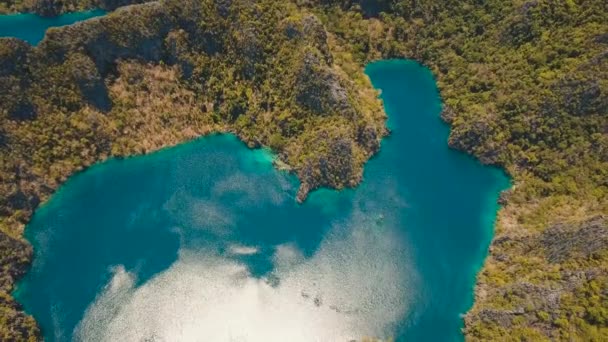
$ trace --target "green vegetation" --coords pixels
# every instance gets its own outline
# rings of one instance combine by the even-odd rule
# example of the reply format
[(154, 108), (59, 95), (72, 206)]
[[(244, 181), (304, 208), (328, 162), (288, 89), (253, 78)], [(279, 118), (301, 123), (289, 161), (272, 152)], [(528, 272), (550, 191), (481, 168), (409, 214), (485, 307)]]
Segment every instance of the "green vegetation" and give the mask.
[[(21, 238), (23, 228), (38, 205), (46, 200), (60, 184), (75, 172), (106, 158), (149, 152), (212, 132), (233, 132), (251, 147), (271, 146), (302, 182), (297, 199), (304, 200), (310, 190), (323, 186), (338, 188), (357, 185), (361, 178), (363, 165), (379, 147), (380, 140), (386, 134), (384, 114), (376, 93), (360, 68), (333, 59), (325, 29), (317, 17), (293, 4), (273, 1), (238, 1), (224, 2), (175, 0), (134, 6), (118, 10), (104, 17), (48, 31), (45, 39), (35, 48), (15, 39), (0, 39), (0, 128), (2, 144), (0, 150), (0, 233), (1, 255), (0, 309), (2, 313), (0, 340), (38, 339), (40, 334), (31, 318), (23, 314), (10, 296), (14, 283), (26, 270), (31, 258), (31, 249)], [(343, 68), (355, 71), (356, 78), (347, 75)]]
[[(442, 116), (452, 127), (449, 145), (477, 156), (482, 162), (501, 166), (513, 177), (514, 187), (503, 195), (491, 252), (478, 279), (475, 304), (465, 319), (465, 333), (469, 340), (608, 340), (608, 119), (608, 10), (604, 0), (534, 0), (530, 1), (472, 0), (302, 0), (286, 1), (171, 0), (120, 9), (105, 18), (51, 31), (36, 49), (15, 40), (0, 40), (0, 268), (0, 340), (35, 338), (39, 335), (32, 319), (21, 313), (9, 294), (15, 280), (24, 273), (32, 252), (21, 239), (22, 229), (36, 207), (71, 173), (106, 157), (143, 153), (213, 131), (233, 131), (251, 146), (270, 145), (302, 180), (300, 200), (313, 188), (354, 186), (360, 180), (363, 163), (378, 149), (380, 139), (386, 134), (380, 105), (361, 67), (377, 58), (412, 57), (433, 69), (445, 104)], [(1, 2), (6, 10), (37, 10), (33, 4), (51, 4), (55, 12), (94, 6), (113, 8), (124, 2), (65, 1), (60, 9), (51, 1), (33, 0), (21, 2)]]
[(499, 214), (495, 239), (485, 266), (478, 278), (475, 304), (465, 319), (468, 340), (564, 340), (603, 341), (608, 339), (608, 325), (605, 318), (608, 305), (608, 129), (608, 12), (605, 1), (560, 1), (546, 0), (524, 1), (450, 1), (368, 0), (364, 1), (313, 1), (313, 5), (335, 41), (351, 48), (348, 52), (360, 65), (377, 58), (404, 57), (415, 58), (431, 68), (435, 74), (445, 105), (442, 116), (452, 126), (449, 145), (475, 155), (483, 162), (501, 166), (513, 177), (514, 187), (500, 198), (504, 205)]

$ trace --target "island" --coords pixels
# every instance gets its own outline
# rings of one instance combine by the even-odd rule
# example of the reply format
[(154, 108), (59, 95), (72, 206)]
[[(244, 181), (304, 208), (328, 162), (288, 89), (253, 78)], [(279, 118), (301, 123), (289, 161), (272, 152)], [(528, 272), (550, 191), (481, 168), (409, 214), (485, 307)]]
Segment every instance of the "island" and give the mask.
[(476, 156), (481, 162), (501, 167), (513, 178), (513, 187), (502, 195), (493, 243), (477, 282), (475, 306), (465, 315), (465, 337), (470, 340), (570, 340), (605, 340), (608, 336), (608, 61), (608, 10), (603, 1), (490, 1), (326, 0), (293, 1), (199, 0), (147, 2), (135, 1), (70, 1), (35, 0), (2, 2), (1, 12), (25, 11), (51, 16), (75, 10), (101, 8), (113, 11), (106, 16), (49, 31), (36, 48), (16, 39), (0, 39), (0, 338), (8, 340), (39, 340), (40, 333), (34, 320), (10, 296), (16, 281), (26, 273), (33, 251), (21, 236), (34, 211), (71, 175), (106, 158), (146, 153), (212, 132), (232, 132), (251, 147), (267, 146), (277, 152), (281, 165), (295, 173), (302, 183), (297, 200), (304, 201), (310, 191), (321, 187), (340, 188), (356, 186), (361, 180), (364, 163), (380, 149), (380, 140), (388, 134), (382, 105), (362, 69), (370, 60), (413, 57), (435, 73), (444, 103), (442, 117), (452, 128), (448, 145)]

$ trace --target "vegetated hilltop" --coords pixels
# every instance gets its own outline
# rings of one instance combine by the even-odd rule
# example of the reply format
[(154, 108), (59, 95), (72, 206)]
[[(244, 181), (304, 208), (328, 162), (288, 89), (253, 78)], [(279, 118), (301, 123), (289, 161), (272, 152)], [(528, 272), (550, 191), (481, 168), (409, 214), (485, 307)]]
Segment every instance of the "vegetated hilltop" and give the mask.
[(403, 56), (417, 59), (431, 68), (435, 75), (444, 101), (443, 117), (452, 127), (449, 145), (477, 156), (484, 163), (500, 165), (513, 177), (513, 188), (502, 195), (495, 236), (489, 256), (478, 278), (475, 303), (465, 320), (465, 333), (468, 340), (566, 340), (607, 341), (608, 336), (608, 3), (603, 0), (581, 1), (534, 0), (530, 1), (415, 0), (363, 0), (359, 1), (320, 0), (307, 2), (311, 8), (315, 8), (334, 40), (345, 46), (350, 46), (355, 60), (362, 64), (371, 59)]
[(32, 255), (31, 249), (21, 238), (23, 228), (36, 208), (71, 174), (107, 157), (144, 153), (213, 132), (234, 132), (251, 147), (268, 146), (276, 151), (281, 161), (293, 170), (302, 182), (297, 199), (304, 200), (309, 191), (321, 186), (336, 188), (356, 185), (361, 179), (363, 163), (378, 149), (381, 138), (386, 135), (385, 116), (376, 93), (360, 68), (347, 65), (343, 60), (334, 60), (325, 29), (317, 17), (289, 2), (236, 0), (230, 1), (171, 0), (124, 7), (104, 17), (81, 22), (67, 27), (49, 29), (46, 37), (36, 48), (16, 39), (0, 39), (0, 340), (34, 340), (41, 337), (33, 319), (23, 313), (10, 295), (16, 281), (26, 270)]

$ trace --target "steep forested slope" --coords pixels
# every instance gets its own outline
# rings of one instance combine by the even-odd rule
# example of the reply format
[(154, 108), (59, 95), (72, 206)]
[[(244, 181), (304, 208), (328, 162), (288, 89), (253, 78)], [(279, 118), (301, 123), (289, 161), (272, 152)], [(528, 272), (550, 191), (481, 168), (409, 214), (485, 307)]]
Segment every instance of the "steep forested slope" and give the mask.
[(502, 196), (503, 208), (499, 215), (490, 255), (478, 279), (475, 305), (466, 318), (466, 334), (469, 339), (494, 340), (526, 338), (530, 340), (608, 340), (608, 4), (604, 1), (380, 1), (315, 1), (313, 7), (321, 6), (320, 15), (335, 41), (351, 46), (353, 58), (362, 64), (371, 59), (393, 57), (412, 57), (429, 66), (435, 74), (444, 100), (443, 118), (452, 126), (449, 145), (475, 155), (483, 162), (503, 166), (513, 178), (513, 188)]
[[(323, 186), (338, 188), (355, 185), (361, 180), (363, 163), (378, 149), (381, 138), (386, 134), (385, 115), (375, 92), (361, 69), (334, 60), (324, 27), (315, 15), (288, 2), (262, 1), (176, 1), (129, 6), (103, 17), (48, 31), (45, 39), (35, 48), (17, 39), (0, 39), (0, 246), (0, 299), (0, 340), (37, 338), (39, 333), (32, 319), (21, 312), (9, 294), (16, 280), (23, 275), (31, 258), (31, 249), (21, 238), (23, 228), (36, 208), (70, 175), (95, 162), (108, 158), (148, 152), (212, 132), (234, 132), (251, 147), (268, 146), (276, 150), (283, 165), (297, 174), (301, 182), (298, 200), (304, 200), (310, 190)], [(358, 70), (347, 75), (344, 69)]]

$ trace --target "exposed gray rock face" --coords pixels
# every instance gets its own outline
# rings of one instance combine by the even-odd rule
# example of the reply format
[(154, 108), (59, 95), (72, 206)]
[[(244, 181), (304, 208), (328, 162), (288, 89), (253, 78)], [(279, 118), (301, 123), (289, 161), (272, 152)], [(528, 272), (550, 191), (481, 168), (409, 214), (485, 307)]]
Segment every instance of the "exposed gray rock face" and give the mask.
[(575, 226), (567, 224), (558, 224), (551, 227), (542, 233), (541, 244), (545, 251), (547, 259), (552, 263), (558, 263), (570, 258), (575, 255), (586, 257), (591, 255), (596, 252), (608, 249), (608, 218), (604, 216), (599, 216)]
[(558, 103), (558, 108), (565, 110), (568, 114), (580, 116), (595, 114), (606, 114), (608, 111), (608, 94), (602, 91), (602, 87), (598, 79), (577, 79), (569, 77), (557, 83), (554, 87), (555, 93), (559, 96)]
[(306, 165), (298, 172), (298, 176), (303, 181), (297, 196), (298, 201), (303, 201), (306, 197), (308, 192), (321, 186), (322, 185), (337, 188), (341, 188), (347, 186), (353, 186), (360, 180), (361, 176), (356, 174), (355, 170), (352, 141), (348, 139), (339, 137), (335, 138), (328, 136), (326, 132), (319, 132), (318, 141), (327, 145), (326, 151), (318, 155), (313, 159), (309, 159)]
[[(124, 7), (118, 10), (119, 12), (126, 11), (126, 13), (99, 18), (92, 19), (62, 28), (49, 30), (46, 37), (39, 45), (39, 52), (58, 62), (62, 61), (70, 51), (82, 51), (92, 59), (97, 67), (100, 75), (105, 76), (112, 70), (115, 61), (119, 59), (136, 59), (153, 62), (159, 62), (163, 56), (163, 42), (173, 25), (171, 18), (159, 3), (153, 2), (145, 5)], [(145, 21), (146, 27), (142, 26)]]
[(306, 16), (302, 20), (303, 32), (303, 36), (316, 48), (321, 52), (327, 64), (333, 64), (333, 58), (329, 50), (327, 43), (328, 38), (326, 29), (318, 18), (311, 14)]
[[(483, 151), (476, 151), (477, 146), (484, 146), (489, 137), (492, 136), (492, 128), (488, 122), (479, 120), (462, 131), (454, 130), (451, 132), (449, 140), (449, 146), (453, 148), (475, 154), (483, 164), (498, 164), (498, 157), (500, 153), (500, 147), (493, 149), (488, 149)], [(443, 115), (448, 115), (447, 113)]]
[(59, 15), (62, 11), (63, 5), (61, 1), (51, 0), (36, 0), (32, 9), (34, 13), (35, 13), (43, 17), (53, 17)]
[(365, 148), (370, 151), (377, 152), (380, 147), (380, 140), (378, 134), (379, 130), (373, 127), (368, 125), (369, 126), (359, 126), (358, 133), (356, 139), (357, 143)]
[(491, 322), (496, 323), (503, 327), (508, 328), (512, 325), (512, 320), (515, 316), (524, 314), (524, 308), (519, 308), (514, 310), (503, 310), (485, 309), (481, 310), (478, 314), (479, 319), (485, 322)]
[(550, 334), (552, 322), (560, 317), (560, 309), (563, 295), (572, 293), (572, 291), (586, 282), (590, 281), (596, 276), (598, 272), (593, 270), (575, 272), (563, 272), (561, 281), (557, 283), (552, 287), (548, 287), (527, 282), (518, 282), (499, 291), (500, 295), (506, 298), (515, 306), (511, 308), (499, 309), (484, 309), (474, 314), (470, 313), (465, 316), (465, 320), (469, 326), (475, 321), (480, 320), (487, 324), (495, 324), (506, 329), (512, 328), (514, 319), (523, 320)]
[(296, 79), (296, 83), (298, 87), (296, 95), (296, 101), (303, 107), (315, 113), (322, 115), (330, 114), (337, 111), (348, 117), (353, 115), (353, 108), (349, 101), (346, 89), (340, 84), (339, 77), (312, 50), (305, 53), (300, 68), (297, 72)]
[(453, 108), (445, 104), (444, 104), (440, 115), (441, 117), (445, 122), (450, 123), (452, 122), (456, 115), (456, 113)]

